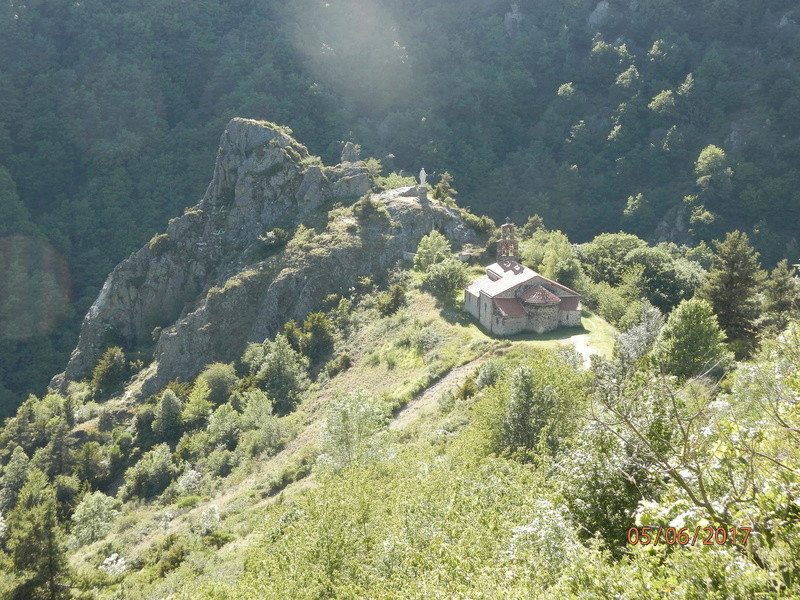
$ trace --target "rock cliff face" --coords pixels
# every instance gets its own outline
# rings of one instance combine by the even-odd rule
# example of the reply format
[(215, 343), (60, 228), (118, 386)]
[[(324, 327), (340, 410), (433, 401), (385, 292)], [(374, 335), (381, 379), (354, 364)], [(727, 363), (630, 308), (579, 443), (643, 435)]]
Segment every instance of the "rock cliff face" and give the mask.
[[(154, 329), (160, 327), (151, 365), (138, 375), (142, 395), (152, 394), (172, 379), (189, 380), (209, 362), (234, 360), (249, 341), (261, 341), (274, 334), (287, 319), (299, 319), (315, 309), (327, 294), (346, 290), (361, 277), (393, 265), (405, 251), (414, 250), (420, 238), (435, 227), (457, 243), (470, 242), (475, 235), (459, 217), (458, 211), (402, 195), (408, 189), (394, 190), (371, 198), (360, 211), (344, 208), (328, 212), (322, 205), (340, 199), (344, 204), (369, 192), (370, 182), (363, 162), (346, 162), (335, 167), (325, 167), (278, 126), (244, 119), (233, 119), (223, 133), (212, 181), (200, 203), (169, 223), (165, 232), (114, 268), (84, 320), (79, 340), (63, 375), (53, 379), (53, 387), (63, 389), (68, 381), (87, 378), (105, 348), (115, 342), (137, 348), (150, 342)], [(301, 232), (280, 252), (264, 259), (264, 233), (276, 227), (290, 228), (315, 214), (324, 224)]]

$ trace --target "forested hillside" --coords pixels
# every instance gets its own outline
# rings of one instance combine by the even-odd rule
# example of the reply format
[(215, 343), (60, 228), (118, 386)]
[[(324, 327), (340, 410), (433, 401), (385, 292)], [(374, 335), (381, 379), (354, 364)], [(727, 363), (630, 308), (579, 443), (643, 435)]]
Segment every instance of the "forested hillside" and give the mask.
[[(107, 347), (88, 380), (67, 382), (66, 391), (29, 398), (0, 431), (0, 596), (12, 600), (94, 600), (322, 598), (664, 598), (797, 598), (798, 546), (798, 313), (800, 285), (784, 263), (766, 275), (745, 233), (733, 232), (709, 246), (649, 245), (632, 234), (602, 234), (577, 247), (533, 217), (520, 232), (524, 262), (581, 290), (583, 302), (619, 327), (584, 309), (580, 327), (503, 339), (486, 335), (461, 308), (463, 284), (485, 271), (453, 259), (456, 246), (435, 229), (420, 239), (414, 259), (364, 276), (342, 293), (326, 295), (305, 319), (284, 321), (277, 334), (247, 345), (228, 362), (192, 365), (193, 371), (140, 399), (137, 386), (150, 366), (146, 353)], [(430, 199), (428, 204), (395, 191), (320, 208), (314, 226), (300, 224), (278, 243), (265, 235), (266, 251), (210, 294), (221, 311), (202, 330), (236, 317), (238, 293), (261, 299), (264, 279), (280, 280), (285, 268), (300, 268), (310, 281), (317, 257), (374, 244), (388, 231), (398, 231), (398, 203), (408, 203), (422, 213), (454, 213), (475, 227), (488, 226), (475, 240), (481, 245), (493, 229), (487, 221)], [(230, 347), (231, 337), (217, 329), (215, 342)]]
[[(83, 321), (76, 349), (48, 392), (29, 396), (0, 429), (0, 600), (151, 600), (159, 598), (465, 598), (664, 597), (739, 599), (793, 597), (798, 575), (798, 326), (800, 282), (785, 258), (770, 270), (745, 231), (729, 231), (708, 243), (649, 242), (629, 232), (603, 232), (582, 243), (536, 213), (519, 228), (519, 261), (581, 294), (575, 322), (543, 334), (489, 335), (463, 309), (464, 287), (496, 259), (497, 224), (458, 205), (459, 193), (445, 172), (428, 189), (396, 173), (381, 177), (376, 160), (359, 161), (349, 144), (339, 165), (327, 166), (279, 124), (234, 117), (223, 129), (210, 183), (201, 200), (169, 220), (164, 229), (113, 268)], [(68, 311), (69, 265), (29, 227), (30, 236), (8, 237), (11, 291), (28, 290), (31, 302), (4, 305), (20, 331), (26, 325), (45, 337), (59, 311)], [(717, 177), (732, 175), (714, 147), (702, 151), (697, 163)], [(36, 265), (49, 265), (48, 273), (25, 278)]]
[(620, 227), (646, 238), (697, 242), (737, 228), (747, 231), (769, 267), (781, 258), (797, 259), (796, 225), (799, 215), (800, 104), (797, 62), (800, 36), (795, 4), (776, 0), (550, 1), (432, 3), (363, 1), (103, 2), (20, 2), (10, 0), (0, 5), (0, 234), (27, 236), (3, 240), (0, 259), (4, 283), (0, 305), (0, 401), (4, 415), (31, 390), (41, 393), (48, 377), (62, 368), (81, 319), (110, 268), (152, 236), (162, 222), (202, 195), (218, 133), (232, 116), (262, 118), (288, 125), (315, 153), (334, 163), (345, 139), (362, 145), (362, 155), (378, 157), (387, 171), (453, 173), (461, 204), (496, 218), (525, 219), (535, 212), (579, 242)]

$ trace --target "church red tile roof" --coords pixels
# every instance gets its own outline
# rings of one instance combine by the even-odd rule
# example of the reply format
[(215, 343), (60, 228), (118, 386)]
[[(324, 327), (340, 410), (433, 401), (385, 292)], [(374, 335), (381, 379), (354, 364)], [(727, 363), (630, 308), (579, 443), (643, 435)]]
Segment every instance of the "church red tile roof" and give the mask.
[(502, 316), (515, 317), (526, 316), (526, 312), (520, 303), (516, 298), (495, 298), (493, 302), (500, 312)]
[(540, 285), (536, 285), (524, 292), (520, 297), (524, 302), (532, 304), (552, 304), (560, 302), (560, 298)]
[(542, 275), (537, 273), (537, 276), (546, 283), (551, 285), (563, 291), (570, 295), (581, 296), (577, 292), (566, 286), (555, 281), (545, 277)]

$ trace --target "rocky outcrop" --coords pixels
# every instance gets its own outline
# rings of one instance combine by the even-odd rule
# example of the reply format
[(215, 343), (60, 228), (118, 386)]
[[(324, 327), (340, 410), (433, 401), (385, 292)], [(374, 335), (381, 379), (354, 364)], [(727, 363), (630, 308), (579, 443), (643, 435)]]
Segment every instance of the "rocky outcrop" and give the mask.
[(421, 237), (435, 228), (460, 245), (475, 237), (454, 209), (422, 203), (403, 194), (407, 188), (373, 196), (368, 210), (345, 216), (334, 210), (327, 224), (292, 240), (284, 250), (264, 259), (264, 233), (276, 227), (290, 229), (308, 217), (324, 221), (322, 203), (358, 198), (369, 191), (369, 177), (361, 161), (326, 168), (282, 128), (261, 122), (234, 118), (223, 133), (212, 181), (200, 203), (169, 223), (165, 232), (114, 268), (84, 320), (79, 340), (63, 375), (53, 380), (54, 387), (63, 389), (68, 381), (86, 378), (107, 346), (120, 341), (128, 347), (141, 347), (150, 342), (155, 328), (159, 328), (151, 366), (140, 375), (141, 393), (150, 395), (172, 379), (189, 380), (209, 362), (235, 360), (249, 341), (261, 341), (274, 334), (287, 319), (299, 319), (316, 309), (327, 294), (348, 290), (360, 277), (394, 265), (407, 250), (414, 250)]

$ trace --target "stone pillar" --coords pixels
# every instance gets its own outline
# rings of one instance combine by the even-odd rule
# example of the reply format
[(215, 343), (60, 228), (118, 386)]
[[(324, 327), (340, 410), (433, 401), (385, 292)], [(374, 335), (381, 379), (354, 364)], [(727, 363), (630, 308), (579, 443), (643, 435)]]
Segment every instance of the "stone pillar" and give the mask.
[(427, 202), (428, 198), (427, 194), (428, 190), (427, 185), (419, 185), (418, 187), (417, 185), (419, 199), (423, 202)]

